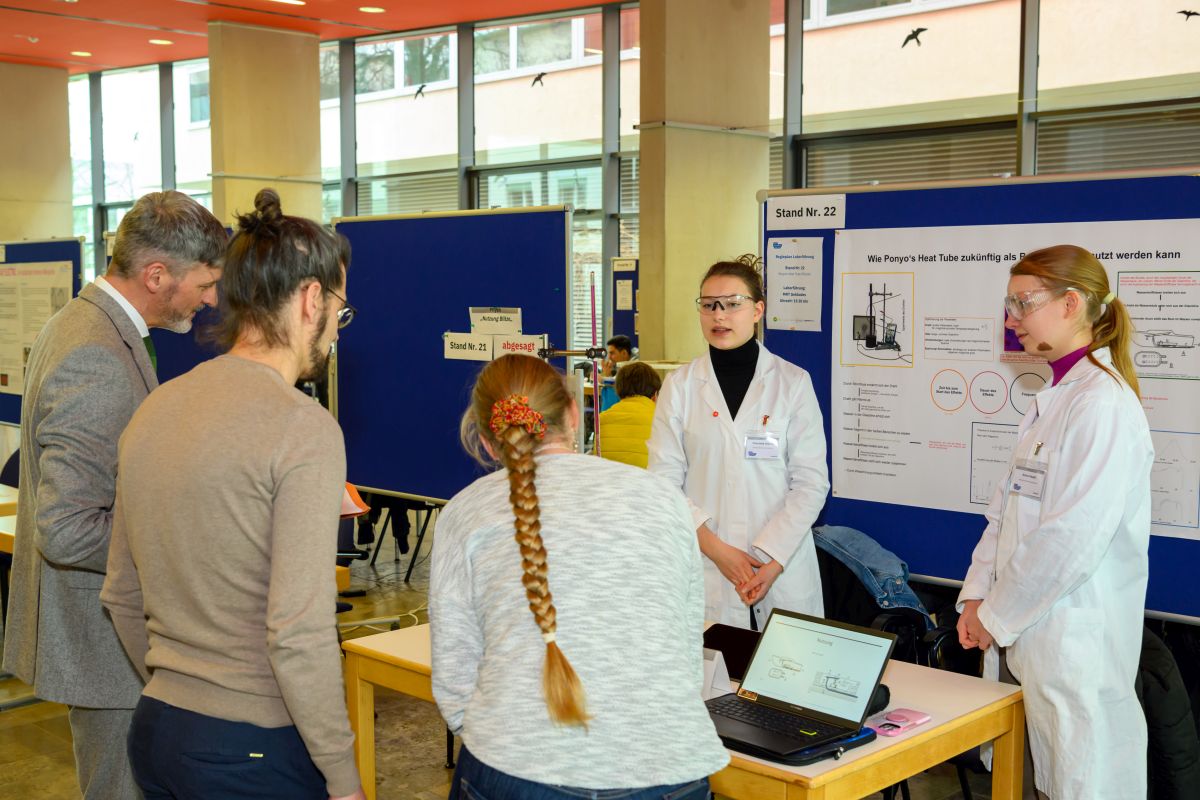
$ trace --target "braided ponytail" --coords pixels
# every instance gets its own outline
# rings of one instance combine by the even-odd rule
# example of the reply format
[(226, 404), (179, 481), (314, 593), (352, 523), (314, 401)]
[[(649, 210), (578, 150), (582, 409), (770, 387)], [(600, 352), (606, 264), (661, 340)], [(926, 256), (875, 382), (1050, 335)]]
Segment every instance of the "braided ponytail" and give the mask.
[(544, 362), (531, 356), (509, 355), (490, 363), (481, 373), (475, 385), (472, 405), (464, 416), (460, 432), (466, 449), (479, 458), (479, 437), (484, 437), (507, 471), (510, 487), (510, 502), (514, 514), (515, 537), (520, 550), (523, 574), (522, 581), (530, 609), (547, 646), (543, 672), (543, 691), (551, 721), (561, 724), (586, 726), (588, 719), (584, 686), (556, 642), (557, 614), (549, 587), (547, 554), (540, 531), (540, 509), (535, 480), (536, 474), (535, 447), (548, 430), (561, 436), (566, 430), (565, 419), (571, 400), (560, 375)]

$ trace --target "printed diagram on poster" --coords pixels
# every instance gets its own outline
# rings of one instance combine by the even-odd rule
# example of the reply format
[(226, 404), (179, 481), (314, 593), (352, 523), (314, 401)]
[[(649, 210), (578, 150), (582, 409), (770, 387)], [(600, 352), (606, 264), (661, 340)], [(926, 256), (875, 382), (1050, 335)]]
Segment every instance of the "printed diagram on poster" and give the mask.
[(842, 365), (912, 367), (913, 329), (909, 316), (913, 298), (914, 276), (912, 272), (882, 273), (878, 272), (841, 273), (841, 345), (840, 356)]
[(1200, 539), (1200, 225), (1193, 219), (839, 231), (835, 238), (834, 278), (835, 326), (831, 356), (831, 441), (833, 494), (842, 497), (979, 514), (1009, 479), (1010, 459), (1021, 421), (1051, 380), (1046, 360), (1026, 353), (1008, 328), (1003, 305), (1010, 266), (1031, 250), (1067, 242), (1087, 247), (1101, 260), (1135, 327), (1131, 351), (1156, 452), (1152, 476), (1152, 529), (1155, 534)]
[(767, 301), (766, 324), (769, 329), (801, 331), (820, 331), (823, 288), (823, 240), (818, 237), (774, 238), (767, 249), (765, 263)]
[(46, 322), (70, 301), (72, 288), (71, 261), (60, 262), (14, 263), (0, 265), (0, 393), (21, 394), (26, 364), (34, 341)]
[(1200, 271), (1147, 272), (1121, 272), (1118, 277), (1119, 294), (1135, 324), (1133, 359), (1139, 378), (1167, 378), (1185, 380), (1200, 380)]

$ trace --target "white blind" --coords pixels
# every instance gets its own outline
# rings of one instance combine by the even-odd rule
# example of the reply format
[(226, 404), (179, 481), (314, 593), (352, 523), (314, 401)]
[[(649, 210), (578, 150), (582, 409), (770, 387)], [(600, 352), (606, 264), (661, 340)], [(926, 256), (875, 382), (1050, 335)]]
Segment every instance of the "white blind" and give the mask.
[(783, 137), (777, 137), (770, 140), (769, 155), (769, 181), (767, 189), (779, 189), (783, 188), (782, 172), (783, 170)]
[(827, 186), (987, 177), (1015, 171), (1016, 157), (1015, 129), (940, 132), (925, 131), (902, 137), (820, 140), (809, 141), (806, 147), (807, 186)]
[(456, 171), (446, 171), (365, 179), (359, 182), (357, 187), (358, 215), (404, 214), (431, 211), (458, 210), (459, 204), (458, 180)]
[(1200, 165), (1200, 108), (1178, 108), (1089, 117), (1048, 118), (1038, 121), (1037, 173), (1049, 173)]

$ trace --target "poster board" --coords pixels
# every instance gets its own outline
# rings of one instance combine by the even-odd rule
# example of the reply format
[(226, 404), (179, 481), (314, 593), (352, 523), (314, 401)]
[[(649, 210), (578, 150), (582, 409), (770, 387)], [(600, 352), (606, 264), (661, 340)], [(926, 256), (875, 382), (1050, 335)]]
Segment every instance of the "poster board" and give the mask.
[[(1101, 254), (1113, 285), (1140, 327), (1134, 354), (1156, 446), (1154, 535), (1151, 541), (1147, 608), (1163, 614), (1200, 618), (1200, 602), (1187, 593), (1188, 566), (1200, 561), (1200, 379), (1200, 348), (1187, 349), (1187, 338), (1200, 342), (1200, 276), (1200, 180), (1191, 174), (1034, 178), (951, 184), (853, 188), (763, 195), (763, 250), (794, 237), (820, 241), (824, 302), (817, 331), (765, 330), (766, 347), (810, 371), (823, 412), (830, 449), (832, 492), (822, 521), (860, 528), (905, 559), (915, 575), (949, 581), (961, 581), (984, 524), (982, 513), (1001, 472), (1023, 408), (1050, 375), (1045, 363), (1005, 347), (1002, 304), (1008, 266), (1023, 252), (1056, 243), (1078, 243)], [(1164, 494), (1163, 472), (1174, 474), (1171, 499)]]
[[(459, 442), (459, 423), (482, 362), (481, 352), (529, 352), (531, 337), (546, 335), (553, 346), (566, 346), (568, 322), (571, 213), (565, 206), (335, 219), (335, 229), (349, 239), (352, 250), (347, 299), (359, 310), (352, 325), (341, 331), (338, 347), (335, 407), (346, 441), (349, 481), (360, 487), (418, 499), (447, 500), (484, 472), (465, 454)], [(471, 308), (520, 309), (520, 331), (472, 333)]]
[(0, 422), (20, 424), (22, 390), (25, 362), (29, 348), (47, 320), (81, 290), (83, 243), (78, 237), (37, 241), (27, 241), (0, 243)]

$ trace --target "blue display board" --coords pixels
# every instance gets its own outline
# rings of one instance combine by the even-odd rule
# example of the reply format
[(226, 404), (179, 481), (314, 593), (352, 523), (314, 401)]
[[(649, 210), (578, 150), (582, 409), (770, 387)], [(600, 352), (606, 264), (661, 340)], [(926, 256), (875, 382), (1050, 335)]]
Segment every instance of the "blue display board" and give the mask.
[[(83, 249), (82, 241), (75, 238), (54, 239), (54, 240), (3, 243), (5, 253), (4, 263), (13, 264), (69, 261), (72, 265), (72, 298), (81, 290)], [(0, 397), (0, 422), (19, 424), (21, 413), (21, 395), (2, 393)]]
[(520, 307), (524, 334), (547, 334), (553, 346), (565, 347), (568, 328), (568, 269), (570, 261), (570, 214), (564, 207), (337, 220), (334, 227), (351, 241), (352, 255), (348, 279), (349, 302), (359, 310), (352, 325), (341, 332), (338, 348), (336, 408), (347, 448), (348, 480), (360, 486), (419, 498), (447, 500), (483, 472), (465, 455), (458, 441), (459, 423), (482, 362), (445, 359), (444, 332), (470, 332), (469, 307)]
[[(868, 187), (818, 191), (813, 194), (845, 193), (845, 229), (914, 228), (1124, 220), (1200, 219), (1200, 178), (1188, 175), (1167, 176), (1060, 181), (1022, 179), (971, 186), (895, 189)], [(962, 580), (984, 524), (982, 515), (831, 497), (820, 521), (860, 528), (905, 559), (914, 574), (950, 580)], [(773, 239), (793, 236), (822, 237), (824, 298), (820, 332), (766, 331), (765, 342), (770, 350), (809, 371), (824, 415), (827, 440), (830, 432), (831, 365), (835, 231), (830, 229), (767, 230), (764, 207), (764, 253)], [(1189, 590), (1200, 561), (1200, 540), (1152, 536), (1150, 548), (1150, 579), (1146, 608), (1159, 612), (1200, 618), (1200, 599)]]
[[(636, 299), (640, 283), (637, 258), (624, 258), (619, 261), (632, 263), (633, 268), (613, 269), (610, 289), (612, 300), (612, 321), (610, 337), (623, 334), (629, 337), (633, 343), (634, 347), (638, 346)], [(618, 300), (621, 295), (620, 289), (623, 284), (633, 300), (632, 308), (618, 308)]]
[(151, 329), (151, 337), (154, 343), (157, 357), (157, 373), (160, 384), (184, 374), (200, 363), (219, 355), (218, 347), (206, 340), (208, 332), (219, 316), (216, 308), (206, 308), (195, 315), (191, 332), (184, 334), (180, 334), (159, 328)]

